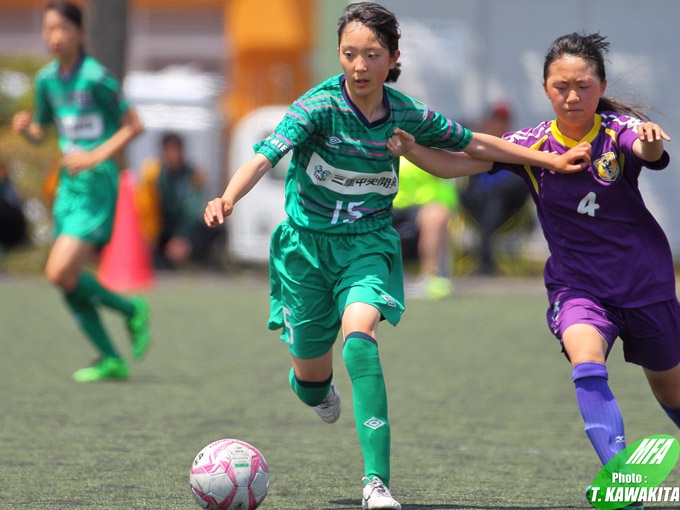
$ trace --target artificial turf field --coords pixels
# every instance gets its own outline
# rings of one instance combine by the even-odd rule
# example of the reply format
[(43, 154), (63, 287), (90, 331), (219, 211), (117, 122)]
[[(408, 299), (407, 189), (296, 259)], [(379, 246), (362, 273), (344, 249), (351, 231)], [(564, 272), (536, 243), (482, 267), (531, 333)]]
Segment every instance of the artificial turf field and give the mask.
[[(188, 484), (189, 465), (200, 448), (219, 438), (234, 437), (254, 444), (264, 455), (270, 467), (270, 489), (261, 509), (338, 510), (360, 509), (362, 462), (354, 427), (349, 380), (336, 344), (335, 380), (343, 399), (343, 415), (335, 425), (323, 424), (312, 410), (299, 403), (287, 384), (289, 365), (287, 347), (266, 326), (268, 303), (266, 283), (261, 279), (209, 275), (159, 276), (154, 287), (145, 292), (152, 307), (153, 345), (145, 361), (133, 364), (130, 380), (82, 385), (71, 381), (71, 373), (90, 362), (94, 354), (65, 311), (60, 297), (42, 278), (0, 276), (0, 509), (196, 509)], [(586, 437), (573, 394), (570, 371), (545, 323), (546, 298), (539, 281), (460, 279), (453, 297), (441, 302), (409, 301), (400, 326), (380, 325), (379, 340), (389, 398), (392, 433), (392, 492), (405, 510), (474, 509), (528, 510), (590, 508), (582, 493), (601, 467)], [(629, 444), (651, 434), (679, 434), (656, 403), (639, 368), (623, 362), (619, 344), (609, 361), (610, 384), (622, 407)], [(121, 320), (114, 314), (104, 314), (116, 342), (129, 358), (128, 342)], [(680, 470), (677, 466), (663, 485), (680, 486)], [(678, 503), (656, 503), (645, 508), (679, 508)]]

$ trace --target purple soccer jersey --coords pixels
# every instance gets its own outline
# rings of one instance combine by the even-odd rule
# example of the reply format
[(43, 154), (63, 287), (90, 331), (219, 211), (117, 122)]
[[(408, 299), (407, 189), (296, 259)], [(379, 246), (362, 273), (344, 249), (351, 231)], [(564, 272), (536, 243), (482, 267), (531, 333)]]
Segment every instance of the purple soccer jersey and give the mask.
[[(559, 292), (567, 288), (584, 290), (608, 304), (620, 307), (636, 307), (675, 298), (675, 278), (672, 257), (668, 241), (660, 226), (645, 205), (638, 187), (638, 179), (643, 166), (656, 170), (665, 168), (670, 160), (667, 152), (657, 162), (644, 162), (633, 153), (632, 146), (637, 136), (636, 128), (640, 120), (611, 112), (595, 114), (595, 124), (584, 140), (592, 144), (592, 163), (586, 170), (571, 174), (559, 174), (542, 168), (496, 163), (491, 172), (507, 169), (521, 176), (530, 187), (540, 223), (550, 251), (544, 270), (545, 282), (551, 303)], [(517, 144), (539, 150), (562, 154), (579, 143), (564, 136), (557, 127), (556, 121), (546, 121), (536, 127), (505, 134), (503, 138)]]

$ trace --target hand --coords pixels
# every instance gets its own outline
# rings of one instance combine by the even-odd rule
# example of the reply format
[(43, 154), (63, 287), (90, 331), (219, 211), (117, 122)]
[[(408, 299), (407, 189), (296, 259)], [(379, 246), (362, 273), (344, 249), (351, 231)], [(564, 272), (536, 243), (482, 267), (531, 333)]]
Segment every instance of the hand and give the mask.
[(222, 198), (216, 198), (207, 203), (204, 213), (204, 220), (207, 226), (211, 228), (224, 223), (224, 218), (232, 213), (233, 205)]
[(387, 147), (391, 155), (396, 157), (404, 155), (412, 150), (415, 145), (415, 138), (409, 133), (397, 127), (394, 128), (394, 134), (387, 140)]
[(658, 124), (651, 122), (645, 122), (637, 126), (637, 131), (639, 140), (643, 142), (652, 142), (657, 141), (662, 139), (668, 141), (672, 140), (671, 139)]
[(17, 133), (22, 134), (27, 130), (31, 122), (32, 118), (31, 113), (27, 111), (19, 111), (13, 116), (11, 126), (12, 130)]
[(581, 171), (588, 167), (591, 162), (591, 154), (592, 146), (587, 142), (582, 142), (557, 158), (557, 162), (555, 166), (555, 171), (559, 173), (573, 173)]
[(74, 175), (80, 172), (90, 169), (100, 163), (100, 162), (92, 152), (82, 151), (84, 152), (74, 152), (67, 155), (62, 158), (62, 165), (70, 175)]

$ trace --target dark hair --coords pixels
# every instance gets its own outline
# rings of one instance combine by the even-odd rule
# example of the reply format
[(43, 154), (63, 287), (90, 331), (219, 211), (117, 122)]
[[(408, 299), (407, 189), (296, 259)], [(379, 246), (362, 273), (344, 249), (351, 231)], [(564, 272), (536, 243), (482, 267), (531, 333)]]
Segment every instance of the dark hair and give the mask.
[[(352, 22), (357, 22), (371, 29), (380, 43), (387, 48), (392, 57), (399, 48), (399, 43), (400, 35), (399, 24), (394, 14), (379, 4), (371, 2), (359, 2), (348, 5), (344, 10), (342, 15), (338, 21), (338, 43), (339, 45), (344, 30), (347, 25)], [(401, 64), (397, 63), (395, 67), (388, 72), (385, 82), (396, 82), (401, 72), (400, 68)]]
[[(575, 32), (557, 38), (552, 44), (545, 57), (543, 71), (543, 81), (547, 80), (550, 67), (554, 61), (566, 56), (580, 57), (589, 62), (597, 74), (601, 82), (606, 81), (606, 73), (604, 55), (609, 52), (610, 43), (606, 41), (606, 37), (598, 33), (590, 34), (580, 34)], [(643, 119), (650, 120), (640, 109), (647, 106), (638, 104), (634, 106), (626, 104), (621, 101), (603, 96), (599, 100), (596, 110), (597, 112), (610, 111)]]
[(83, 21), (82, 12), (79, 6), (67, 1), (58, 0), (48, 1), (44, 9), (44, 13), (50, 10), (55, 10), (74, 24), (81, 30), (83, 27)]
[(183, 147), (183, 139), (178, 133), (174, 132), (165, 132), (162, 137), (162, 146), (164, 147), (169, 144), (177, 144), (180, 148)]

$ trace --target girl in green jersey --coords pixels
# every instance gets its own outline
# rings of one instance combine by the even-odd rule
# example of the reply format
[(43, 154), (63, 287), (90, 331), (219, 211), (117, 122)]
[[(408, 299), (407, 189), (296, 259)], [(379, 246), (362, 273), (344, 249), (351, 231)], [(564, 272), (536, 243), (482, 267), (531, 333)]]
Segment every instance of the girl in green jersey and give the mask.
[(341, 330), (343, 337), (342, 357), (352, 383), (354, 419), (364, 460), (364, 483), (362, 505), (364, 509), (401, 509), (401, 505), (390, 494), (390, 430), (385, 383), (378, 353), (377, 330), (382, 318), (396, 325), (404, 309), (402, 265), (399, 235), (391, 226), (392, 203), (398, 187), (398, 158), (391, 156), (385, 145), (397, 126), (415, 134), (424, 145), (463, 151), (482, 159), (535, 163), (555, 168), (579, 168), (569, 163), (583, 156), (586, 149), (561, 157), (522, 148), (491, 136), (473, 133), (405, 94), (384, 85), (399, 78), (399, 26), (394, 14), (371, 1), (348, 5), (338, 23), (338, 55), (344, 72), (319, 84), (296, 100), (272, 135), (255, 147), (257, 154), (234, 173), (223, 195), (207, 203), (204, 218), (209, 227), (222, 224), (238, 202), (290, 149), (293, 153), (285, 184), (287, 218), (272, 235), (270, 254), (270, 329), (282, 329), (293, 362), (288, 381), (297, 397), (329, 424), (339, 419), (341, 397), (332, 381), (334, 341)]
[(110, 240), (113, 225), (118, 185), (118, 169), (112, 157), (144, 129), (135, 112), (120, 97), (120, 86), (117, 80), (93, 58), (85, 54), (83, 47), (82, 13), (79, 7), (68, 2), (54, 1), (48, 3), (43, 14), (43, 39), (55, 59), (40, 70), (35, 81), (35, 109), (33, 113), (22, 111), (14, 114), (12, 129), (33, 143), (44, 141), (47, 126), (54, 123), (57, 127), (60, 149), (63, 155), (60, 173), (60, 182), (53, 208), (55, 240), (50, 250), (45, 270), (48, 280), (62, 291), (68, 307), (85, 334), (101, 355), (93, 365), (76, 371), (73, 376), (77, 382), (128, 378), (129, 370), (126, 361), (119, 355), (101, 321), (97, 308), (101, 305), (117, 311), (125, 318), (132, 342), (132, 355), (139, 359), (145, 354), (150, 341), (147, 303), (141, 298), (128, 299), (103, 287), (92, 274), (83, 270), (83, 265), (91, 254)]

